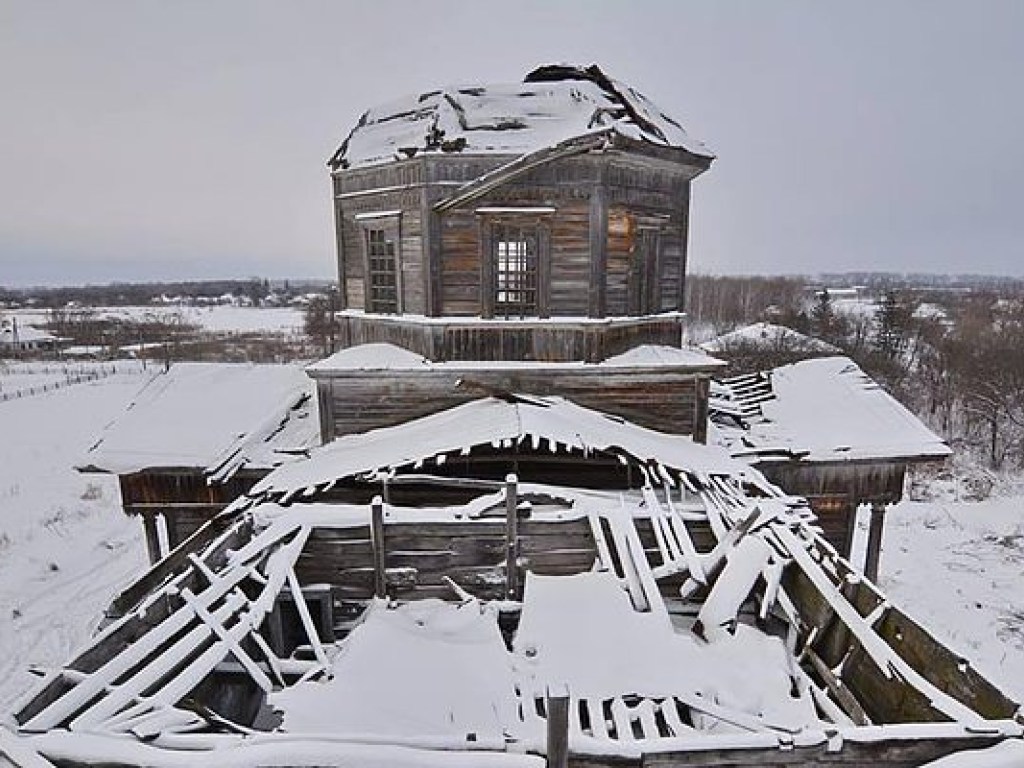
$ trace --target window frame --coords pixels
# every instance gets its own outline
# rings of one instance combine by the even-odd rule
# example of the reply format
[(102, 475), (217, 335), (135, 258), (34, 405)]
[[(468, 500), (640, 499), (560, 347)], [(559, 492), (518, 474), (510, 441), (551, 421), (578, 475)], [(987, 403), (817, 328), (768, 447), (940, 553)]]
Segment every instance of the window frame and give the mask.
[[(401, 244), (401, 221), (400, 213), (389, 213), (385, 215), (356, 218), (361, 227), (364, 274), (364, 291), (363, 310), (368, 314), (401, 315), (404, 311)], [(393, 273), (394, 278), (393, 285), (394, 296), (393, 301), (387, 299), (381, 300), (374, 298), (377, 293), (390, 287), (375, 279)], [(374, 253), (378, 233), (385, 250), (388, 245), (393, 246), (393, 253)], [(380, 269), (375, 263), (391, 259), (392, 270)], [(382, 300), (386, 308), (377, 302)]]
[[(550, 231), (547, 221), (537, 216), (512, 215), (500, 216), (490, 215), (482, 219), (481, 280), (481, 314), (484, 318), (515, 319), (539, 319), (549, 317), (550, 275)], [(499, 301), (501, 292), (509, 293), (532, 294), (532, 303)], [(513, 272), (500, 268), (503, 259), (507, 266), (509, 259), (521, 260), (524, 270)], [(501, 252), (503, 244), (523, 244), (526, 250), (521, 253), (517, 249), (515, 253)], [(523, 275), (510, 284), (508, 278)], [(504, 272), (506, 282), (503, 287), (501, 280)], [(532, 244), (534, 253), (528, 252)]]

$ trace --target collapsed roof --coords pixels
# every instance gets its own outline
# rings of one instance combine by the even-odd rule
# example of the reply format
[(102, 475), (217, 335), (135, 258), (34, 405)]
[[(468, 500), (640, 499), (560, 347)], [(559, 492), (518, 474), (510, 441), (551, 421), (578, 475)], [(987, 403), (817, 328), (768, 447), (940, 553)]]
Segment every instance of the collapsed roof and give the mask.
[(728, 379), (713, 386), (709, 406), (713, 439), (736, 457), (757, 462), (772, 461), (838, 462), (860, 460), (936, 460), (950, 456), (950, 448), (906, 408), (886, 392), (849, 358), (836, 356), (802, 361), (766, 371)]
[(657, 432), (582, 406), (560, 397), (514, 396), (504, 399), (490, 396), (392, 427), (380, 428), (366, 433), (346, 435), (311, 453), (309, 460), (281, 466), (255, 485), (250, 492), (251, 498), (289, 500), (300, 494), (307, 497), (345, 478), (429, 463), (444, 464), (447, 454), (461, 455), (480, 445), (512, 448), (524, 444), (535, 449), (576, 452), (583, 457), (599, 451), (625, 457), (648, 470), (653, 482), (677, 485), (670, 472), (695, 472), (702, 476), (714, 475), (744, 477), (750, 470), (744, 463), (729, 458), (720, 449), (696, 443), (690, 437)]
[[(832, 762), (836, 752), (852, 764), (905, 764), (906, 749), (922, 759), (1002, 742), (1019, 753), (1023, 728), (1011, 719), (1018, 707), (894, 607), (816, 534), (809, 509), (718, 449), (651, 432), (555, 398), (488, 398), (398, 427), (345, 438), (267, 476), (266, 488), (212, 520), (117, 598), (115, 619), (64, 667), (53, 671), (17, 707), (12, 747), (28, 755), (77, 764), (216, 765), (539, 765), (551, 713), (549, 697), (568, 692), (568, 748), (594, 765), (644, 764), (648, 756), (689, 764), (696, 753), (714, 765), (735, 765), (740, 752), (757, 764)], [(458, 506), (379, 507), (331, 501), (319, 483), (481, 442), (512, 452), (518, 441), (545, 439), (556, 450), (611, 451), (649, 471), (643, 489), (626, 493), (528, 484), (482, 493)], [(317, 591), (359, 612), (341, 624), (314, 622), (308, 602)], [(527, 575), (521, 597), (498, 600), (509, 584), (509, 562)], [(296, 641), (286, 646), (279, 631), (286, 603), (294, 608)]]
[(707, 162), (715, 157), (706, 146), (689, 135), (684, 128), (636, 89), (610, 78), (595, 65), (586, 68), (568, 65), (547, 65), (530, 72), (520, 84), (454, 86), (400, 99), (369, 109), (328, 162), (333, 170), (369, 166), (424, 154), (456, 153), (525, 155), (575, 139), (616, 135), (662, 147), (681, 150)]

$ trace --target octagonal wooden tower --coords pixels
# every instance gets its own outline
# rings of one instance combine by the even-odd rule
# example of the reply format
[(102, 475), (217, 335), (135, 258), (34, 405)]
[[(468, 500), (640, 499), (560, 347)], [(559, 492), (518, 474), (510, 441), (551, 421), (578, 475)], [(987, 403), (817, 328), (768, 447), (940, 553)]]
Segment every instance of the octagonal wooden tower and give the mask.
[[(466, 383), (466, 362), (489, 391), (506, 383), (535, 394), (562, 394), (615, 414), (651, 386), (672, 392), (659, 395), (662, 413), (686, 412), (683, 419), (652, 418), (663, 429), (703, 437), (708, 375), (717, 362), (701, 355), (636, 354), (637, 348), (678, 348), (681, 344), (691, 183), (714, 159), (710, 151), (639, 92), (610, 78), (597, 67), (554, 65), (537, 68), (519, 84), (453, 87), (401, 99), (367, 111), (330, 160), (335, 207), (341, 311), (339, 317), (341, 347), (387, 342), (418, 355), (435, 368), (429, 397), (394, 392), (392, 383), (360, 374), (354, 387), (352, 367), (365, 372), (367, 355), (349, 355), (319, 364), (311, 373), (321, 384), (325, 440), (357, 421), (364, 428), (392, 424), (469, 398), (469, 392), (438, 398), (439, 376)], [(613, 382), (613, 395), (592, 397), (610, 380), (587, 368), (590, 380), (580, 385), (579, 365), (597, 365), (633, 350), (629, 382)], [(415, 400), (416, 407), (363, 419), (337, 412), (354, 409), (353, 402), (393, 402)]]
[(709, 168), (713, 155), (640, 93), (607, 77), (598, 67), (544, 66), (530, 73), (522, 84), (448, 88), (400, 100), (367, 111), (330, 160), (335, 202), (339, 275), (346, 342), (393, 341), (433, 360), (599, 360), (642, 342), (678, 345), (678, 323), (683, 304), (691, 180)]

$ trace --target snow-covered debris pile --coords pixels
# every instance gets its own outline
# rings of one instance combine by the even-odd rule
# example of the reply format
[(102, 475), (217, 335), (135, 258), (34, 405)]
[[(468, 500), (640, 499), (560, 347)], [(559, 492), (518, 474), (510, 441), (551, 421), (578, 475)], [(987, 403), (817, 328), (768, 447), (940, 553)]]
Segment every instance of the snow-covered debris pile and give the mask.
[(705, 352), (720, 353), (738, 349), (756, 349), (770, 351), (801, 352), (811, 354), (834, 354), (839, 352), (838, 348), (822, 340), (801, 333), (785, 326), (763, 322), (758, 322), (726, 333), (699, 345)]
[(427, 153), (505, 154), (522, 155), (578, 138), (615, 134), (661, 146), (681, 149), (701, 158), (713, 158), (712, 153), (638, 91), (606, 76), (596, 65), (585, 68), (566, 65), (549, 65), (534, 70), (521, 84), (453, 86), (394, 101), (368, 110), (328, 163), (335, 169), (368, 166)]

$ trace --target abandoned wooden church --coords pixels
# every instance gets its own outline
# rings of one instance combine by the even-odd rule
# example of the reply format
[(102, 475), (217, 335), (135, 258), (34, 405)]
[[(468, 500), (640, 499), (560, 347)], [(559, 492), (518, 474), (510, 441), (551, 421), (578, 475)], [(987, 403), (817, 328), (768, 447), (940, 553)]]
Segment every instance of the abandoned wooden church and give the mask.
[[(598, 69), (560, 65), (537, 68), (521, 83), (440, 89), (367, 110), (330, 160), (338, 250), (341, 350), (308, 367), (179, 365), (153, 379), (88, 454), (83, 469), (118, 474), (126, 513), (143, 519), (153, 567), (111, 602), (107, 626), (64, 667), (49, 672), (13, 711), (14, 733), (0, 745), (28, 765), (750, 766), (920, 766), (967, 749), (1021, 749), (1024, 727), (1018, 705), (891, 603), (847, 558), (856, 504), (893, 502), (909, 462), (943, 459), (949, 449), (843, 358), (711, 385), (721, 362), (681, 345), (691, 183), (712, 164), (713, 154), (643, 95)], [(793, 402), (824, 391), (863, 416), (809, 426)]]

